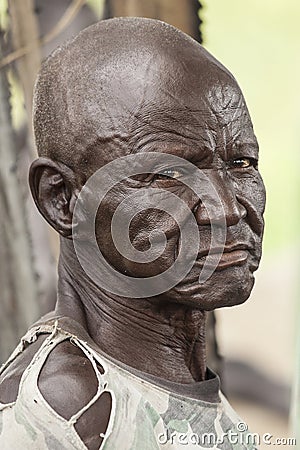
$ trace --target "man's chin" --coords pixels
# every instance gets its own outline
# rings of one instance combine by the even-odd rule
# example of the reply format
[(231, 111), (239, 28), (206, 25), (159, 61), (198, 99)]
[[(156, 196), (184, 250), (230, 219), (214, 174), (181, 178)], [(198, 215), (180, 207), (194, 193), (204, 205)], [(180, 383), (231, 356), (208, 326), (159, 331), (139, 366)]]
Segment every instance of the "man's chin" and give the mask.
[(254, 278), (253, 273), (249, 268), (248, 264), (231, 267), (216, 271), (203, 283), (199, 283), (199, 271), (193, 269), (187, 277), (175, 287), (166, 294), (167, 298), (178, 303), (189, 305), (204, 310), (211, 310), (223, 307), (227, 307), (242, 304), (249, 298), (254, 284)]

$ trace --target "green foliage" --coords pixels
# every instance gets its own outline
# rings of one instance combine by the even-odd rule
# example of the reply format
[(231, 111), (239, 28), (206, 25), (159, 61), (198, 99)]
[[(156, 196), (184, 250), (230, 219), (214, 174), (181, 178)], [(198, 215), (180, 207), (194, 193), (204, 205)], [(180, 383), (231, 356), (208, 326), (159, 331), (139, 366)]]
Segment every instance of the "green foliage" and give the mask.
[(104, 8), (104, 0), (88, 0), (87, 2), (91, 9), (93, 9), (93, 10), (97, 16), (97, 17), (101, 18), (102, 14), (103, 6)]
[(8, 23), (7, 3), (7, 0), (0, 0), (0, 29), (5, 30), (7, 29)]

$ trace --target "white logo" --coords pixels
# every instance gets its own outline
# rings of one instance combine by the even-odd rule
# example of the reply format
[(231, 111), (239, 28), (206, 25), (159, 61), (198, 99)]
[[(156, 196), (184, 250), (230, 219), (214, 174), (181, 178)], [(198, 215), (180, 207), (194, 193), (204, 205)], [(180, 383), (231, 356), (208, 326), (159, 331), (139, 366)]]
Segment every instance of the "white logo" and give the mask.
[[(111, 223), (111, 233), (114, 244), (119, 253), (131, 261), (142, 263), (148, 263), (157, 259), (165, 250), (167, 238), (162, 230), (156, 229), (149, 235), (150, 248), (145, 251), (139, 251), (132, 245), (129, 235), (129, 226), (135, 215), (150, 208), (167, 212), (176, 222), (180, 232), (180, 243), (177, 257), (172, 266), (160, 274), (150, 277), (141, 278), (128, 276), (115, 269), (104, 257), (96, 241), (95, 226), (96, 215), (101, 202), (109, 191), (121, 182), (129, 178), (143, 173), (156, 174), (167, 168), (179, 168), (182, 174), (179, 181), (193, 192), (200, 200), (207, 213), (210, 220), (211, 236), (210, 248), (220, 248), (220, 254), (211, 256), (208, 252), (205, 263), (199, 275), (199, 283), (203, 283), (212, 275), (220, 260), (226, 237), (226, 221), (223, 206), (217, 192), (205, 173), (186, 160), (170, 154), (153, 152), (147, 152), (121, 157), (105, 165), (93, 174), (82, 189), (75, 206), (73, 217), (73, 240), (76, 253), (81, 266), (87, 274), (100, 288), (117, 295), (133, 298), (143, 298), (158, 295), (171, 289), (184, 279), (192, 268), (197, 258), (200, 247), (201, 230), (190, 207), (178, 196), (166, 189), (159, 189), (151, 186), (137, 188), (134, 193), (124, 198), (116, 208)], [(123, 214), (132, 203), (139, 205), (130, 216)], [(218, 223), (211, 221), (212, 212), (218, 209)]]

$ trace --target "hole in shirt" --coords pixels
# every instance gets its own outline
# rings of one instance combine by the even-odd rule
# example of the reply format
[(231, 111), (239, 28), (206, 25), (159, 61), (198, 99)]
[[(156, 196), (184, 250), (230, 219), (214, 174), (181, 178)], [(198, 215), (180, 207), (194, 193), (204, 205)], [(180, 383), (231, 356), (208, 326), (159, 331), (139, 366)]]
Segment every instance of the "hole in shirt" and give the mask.
[(108, 427), (111, 415), (112, 403), (112, 397), (109, 391), (104, 391), (95, 403), (86, 411), (82, 415), (77, 421), (75, 425), (75, 428), (77, 432), (86, 446), (90, 450), (98, 450), (102, 443), (104, 439), (106, 431)]
[(17, 399), (20, 381), (23, 374), (31, 362), (34, 356), (40, 348), (42, 344), (49, 335), (44, 333), (38, 335), (38, 339), (34, 342), (28, 344), (26, 341), (24, 350), (12, 361), (0, 376), (0, 402), (4, 404), (15, 402)]
[[(67, 340), (57, 345), (49, 354), (40, 372), (38, 379), (38, 387), (44, 399), (53, 410), (62, 417), (67, 420), (82, 410), (95, 396), (98, 390), (98, 379), (91, 361), (75, 343)], [(89, 450), (98, 450), (103, 439), (99, 434), (105, 434), (109, 421), (111, 413), (112, 400), (110, 392), (104, 391), (100, 396), (95, 403), (79, 416), (74, 426), (81, 439)], [(104, 375), (104, 368), (98, 362), (97, 366), (98, 373)]]

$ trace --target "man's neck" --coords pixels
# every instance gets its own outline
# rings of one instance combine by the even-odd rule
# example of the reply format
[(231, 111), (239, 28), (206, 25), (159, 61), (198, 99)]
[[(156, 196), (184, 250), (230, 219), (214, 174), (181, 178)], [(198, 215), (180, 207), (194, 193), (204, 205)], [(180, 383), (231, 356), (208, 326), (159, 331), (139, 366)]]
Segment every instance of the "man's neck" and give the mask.
[[(204, 380), (206, 370), (205, 347), (205, 312), (183, 305), (167, 302), (162, 298), (157, 297), (149, 299), (130, 299), (111, 296), (94, 287), (81, 267), (76, 265), (75, 260), (69, 252), (62, 252), (59, 269), (60, 274), (58, 304), (57, 310), (72, 316), (86, 327), (90, 335), (102, 351), (121, 362), (140, 371), (175, 382), (184, 383)], [(69, 270), (71, 263), (76, 266)]]

